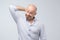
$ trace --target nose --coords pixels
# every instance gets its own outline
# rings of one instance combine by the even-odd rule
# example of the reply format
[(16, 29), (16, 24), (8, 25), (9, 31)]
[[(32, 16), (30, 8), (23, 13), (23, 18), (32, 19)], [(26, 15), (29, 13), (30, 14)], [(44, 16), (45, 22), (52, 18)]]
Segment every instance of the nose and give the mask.
[(27, 15), (30, 15), (28, 12)]

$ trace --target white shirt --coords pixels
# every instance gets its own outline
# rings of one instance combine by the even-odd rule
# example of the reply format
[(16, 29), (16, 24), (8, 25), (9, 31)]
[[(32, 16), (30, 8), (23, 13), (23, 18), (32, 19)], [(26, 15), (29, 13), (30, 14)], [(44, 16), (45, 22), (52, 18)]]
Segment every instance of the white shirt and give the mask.
[[(31, 24), (26, 20), (25, 16), (21, 17), (20, 17), (16, 14), (19, 14), (15, 12), (19, 11), (16, 7), (15, 5), (10, 5), (9, 9), (12, 16), (17, 25), (18, 31), (18, 37), (19, 35), (18, 40), (40, 40), (38, 39), (42, 40), (46, 40), (46, 36), (44, 28), (44, 24), (41, 24), (40, 21), (35, 18), (33, 23)], [(22, 13), (21, 12), (21, 14), (22, 14)]]

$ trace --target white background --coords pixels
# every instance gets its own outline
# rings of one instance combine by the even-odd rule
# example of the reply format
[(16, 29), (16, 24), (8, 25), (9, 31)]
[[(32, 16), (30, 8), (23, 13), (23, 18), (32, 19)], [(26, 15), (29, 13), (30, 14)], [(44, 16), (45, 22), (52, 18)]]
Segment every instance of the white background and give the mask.
[(26, 7), (28, 4), (32, 4), (33, 3), (34, 5), (35, 3), (38, 9), (37, 11), (38, 15), (37, 17), (39, 17), (42, 22), (43, 24), (44, 22), (46, 34), (47, 38), (47, 40), (60, 40), (60, 0), (0, 0), (0, 40), (18, 40), (18, 35), (17, 28), (16, 24), (11, 15), (9, 11), (9, 5), (12, 4)]

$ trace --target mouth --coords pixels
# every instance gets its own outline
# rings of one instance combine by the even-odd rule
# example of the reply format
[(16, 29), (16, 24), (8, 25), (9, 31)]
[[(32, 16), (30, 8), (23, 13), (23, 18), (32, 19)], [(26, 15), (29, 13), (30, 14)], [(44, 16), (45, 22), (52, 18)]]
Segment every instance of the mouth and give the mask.
[(32, 18), (32, 16), (25, 14), (27, 15), (25, 15), (27, 20), (31, 20)]

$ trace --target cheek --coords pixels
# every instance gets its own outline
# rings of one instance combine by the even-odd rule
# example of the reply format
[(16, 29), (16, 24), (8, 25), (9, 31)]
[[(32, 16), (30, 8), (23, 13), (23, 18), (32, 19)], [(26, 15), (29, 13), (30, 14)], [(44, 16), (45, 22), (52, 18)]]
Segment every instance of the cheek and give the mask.
[(35, 15), (31, 14), (32, 17)]
[(32, 14), (29, 15), (32, 16)]

